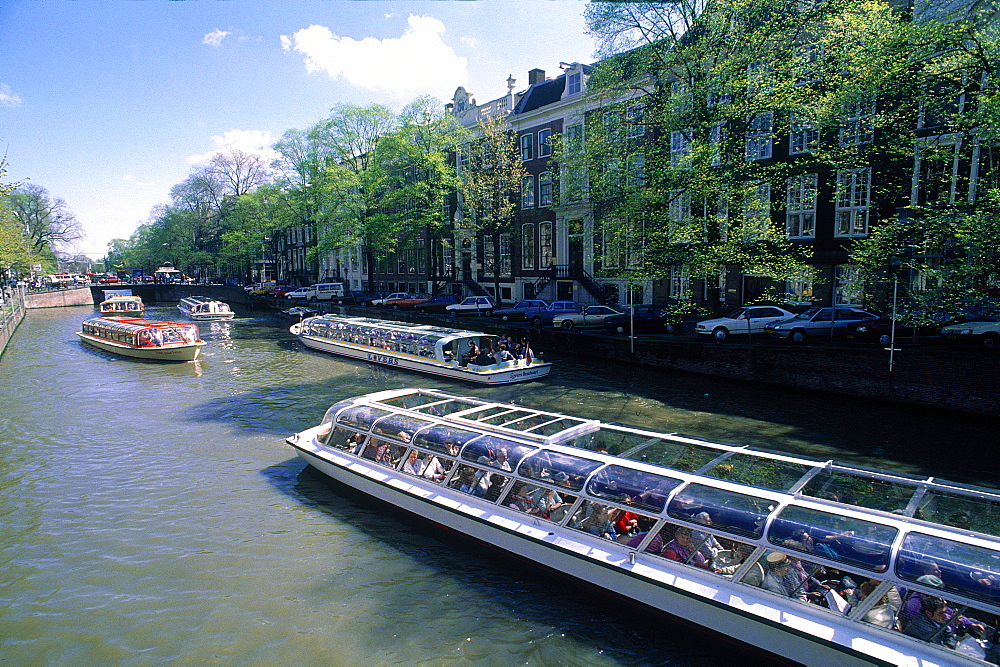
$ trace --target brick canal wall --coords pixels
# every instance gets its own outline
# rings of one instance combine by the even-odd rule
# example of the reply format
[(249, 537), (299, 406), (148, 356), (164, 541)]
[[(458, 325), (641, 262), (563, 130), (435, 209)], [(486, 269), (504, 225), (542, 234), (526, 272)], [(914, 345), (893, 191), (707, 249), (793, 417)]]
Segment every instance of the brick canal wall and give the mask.
[(26, 307), (30, 309), (85, 305), (94, 305), (93, 297), (89, 287), (80, 287), (78, 288), (68, 288), (42, 292), (34, 292), (26, 294)]

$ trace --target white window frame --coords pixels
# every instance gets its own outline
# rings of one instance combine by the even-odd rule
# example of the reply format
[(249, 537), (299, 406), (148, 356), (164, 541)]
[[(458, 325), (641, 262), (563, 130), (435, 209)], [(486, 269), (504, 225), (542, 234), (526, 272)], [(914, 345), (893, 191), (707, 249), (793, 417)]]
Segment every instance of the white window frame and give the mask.
[(551, 222), (542, 222), (538, 224), (539, 242), (539, 267), (544, 269), (553, 264), (555, 256), (554, 249), (554, 239), (553, 232), (554, 224)]
[(565, 135), (564, 146), (565, 151), (569, 154), (575, 154), (580, 152), (583, 148), (584, 127), (582, 123), (567, 126)]
[(631, 138), (642, 137), (646, 134), (645, 119), (645, 107), (640, 103), (635, 103), (627, 109), (627, 117), (628, 125), (627, 136)]
[(794, 112), (789, 117), (789, 155), (811, 154), (819, 149), (820, 132), (818, 125), (812, 121)]
[(693, 101), (688, 83), (683, 81), (675, 81), (670, 84), (671, 114), (676, 115), (690, 113), (693, 108)]
[(814, 285), (814, 272), (808, 267), (803, 267), (797, 274), (785, 282), (785, 299), (787, 303), (794, 305), (802, 305), (813, 303)]
[(835, 199), (835, 224), (834, 237), (839, 238), (850, 238), (867, 237), (868, 231), (870, 204), (871, 168), (857, 168), (846, 170), (837, 170), (837, 185)]
[(637, 153), (630, 156), (627, 160), (627, 179), (628, 187), (632, 189), (636, 189), (644, 187), (646, 183), (645, 162), (645, 154), (641, 153)]
[(771, 222), (770, 218), (771, 208), (771, 184), (766, 181), (756, 181), (744, 195), (742, 238), (746, 241), (753, 241), (765, 239), (769, 236)]
[(544, 207), (551, 206), (553, 202), (553, 187), (552, 176), (550, 172), (544, 172), (538, 175), (538, 207)]
[(674, 264), (670, 266), (669, 289), (668, 297), (673, 299), (680, 300), (688, 300), (692, 298), (690, 283), (690, 270), (687, 265), (679, 264)]
[(877, 106), (875, 94), (869, 94), (844, 103), (841, 110), (839, 143), (841, 147), (855, 146), (872, 143), (874, 136), (874, 118)]
[(688, 189), (671, 191), (668, 206), (668, 216), (670, 223), (669, 241), (673, 243), (687, 243), (691, 240), (686, 232), (692, 218), (691, 203), (691, 195)]
[(535, 207), (534, 176), (530, 175), (522, 177), (521, 188), (521, 209), (530, 209)]
[(758, 114), (750, 121), (746, 133), (746, 141), (745, 160), (750, 161), (768, 159), (772, 157), (773, 137), (773, 112), (768, 111)]
[(536, 266), (535, 261), (536, 248), (535, 239), (535, 223), (526, 223), (522, 225), (521, 236), (521, 268), (525, 270), (534, 270)]
[(537, 133), (538, 151), (538, 158), (549, 157), (552, 153), (551, 138), (552, 133), (551, 129), (546, 128), (541, 130)]
[(786, 233), (788, 238), (795, 239), (804, 239), (815, 238), (815, 227), (818, 192), (818, 173), (802, 173), (788, 178), (786, 182)]
[(533, 159), (533, 134), (529, 133), (525, 133), (520, 136), (520, 150), (522, 162), (526, 162)]
[(836, 265), (835, 270), (835, 283), (834, 304), (841, 305), (861, 306), (863, 302), (863, 283), (860, 276), (860, 271), (858, 267), (853, 265)]
[(684, 129), (682, 130), (672, 130), (670, 136), (670, 163), (672, 168), (679, 169), (691, 169), (691, 143), (692, 129)]
[(567, 95), (574, 95), (579, 94), (582, 90), (582, 72), (572, 72), (567, 75)]

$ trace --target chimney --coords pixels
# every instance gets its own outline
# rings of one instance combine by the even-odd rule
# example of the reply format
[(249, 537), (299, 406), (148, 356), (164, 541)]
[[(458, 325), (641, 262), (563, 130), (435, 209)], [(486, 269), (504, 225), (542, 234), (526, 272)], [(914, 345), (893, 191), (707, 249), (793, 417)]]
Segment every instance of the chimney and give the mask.
[(545, 82), (545, 71), (541, 69), (536, 68), (528, 71), (528, 81), (529, 85), (533, 85), (537, 83)]

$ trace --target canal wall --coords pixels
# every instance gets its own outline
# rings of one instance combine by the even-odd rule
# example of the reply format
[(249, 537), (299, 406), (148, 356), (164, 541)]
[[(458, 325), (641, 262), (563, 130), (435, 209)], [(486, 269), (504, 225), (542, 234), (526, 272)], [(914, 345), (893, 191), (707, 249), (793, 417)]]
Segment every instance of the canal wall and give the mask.
[(29, 293), (26, 297), (25, 302), (28, 309), (86, 305), (93, 305), (95, 302), (89, 287), (79, 287)]
[(23, 286), (11, 289), (5, 289), (0, 297), (0, 355), (2, 355), (8, 342), (23, 318), (26, 310), (25, 305), (25, 291)]

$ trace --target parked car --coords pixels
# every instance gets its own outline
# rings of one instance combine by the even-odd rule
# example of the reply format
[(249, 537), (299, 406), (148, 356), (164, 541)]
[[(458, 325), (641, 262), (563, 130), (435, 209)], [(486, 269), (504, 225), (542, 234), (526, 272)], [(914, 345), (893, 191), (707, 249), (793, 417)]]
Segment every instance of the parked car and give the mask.
[(695, 327), (696, 333), (703, 335), (709, 335), (721, 342), (731, 335), (747, 335), (763, 333), (766, 324), (793, 317), (794, 313), (775, 306), (746, 306), (740, 308), (724, 317), (703, 320), (698, 322)]
[(605, 319), (604, 327), (618, 333), (631, 333), (633, 328), (635, 332), (656, 332), (665, 331), (669, 323), (675, 320), (662, 307), (648, 304), (625, 306), (623, 314), (611, 316)]
[(447, 306), (458, 303), (458, 299), (456, 296), (447, 294), (440, 294), (431, 298), (416, 305), (415, 310), (421, 313), (445, 313)]
[(296, 289), (294, 286), (286, 285), (279, 285), (274, 289), (270, 291), (270, 296), (277, 298), (283, 297), (288, 293)]
[(567, 301), (555, 301), (551, 303), (544, 309), (536, 312), (532, 311), (527, 316), (531, 323), (535, 325), (549, 326), (556, 316), (573, 313), (581, 312), (583, 309), (581, 305), (574, 301)]
[(845, 335), (848, 323), (867, 320), (876, 320), (879, 316), (873, 313), (850, 307), (812, 307), (790, 318), (768, 323), (765, 327), (765, 333), (770, 336), (790, 340), (794, 342), (802, 342), (807, 338), (819, 338)]
[(456, 316), (466, 314), (473, 314), (487, 316), (491, 315), (496, 306), (490, 297), (484, 296), (473, 296), (466, 298), (459, 303), (451, 304), (446, 307), (446, 312), (452, 316)]
[(498, 317), (503, 321), (510, 321), (527, 320), (531, 314), (540, 312), (548, 307), (549, 303), (543, 300), (532, 300), (519, 300), (514, 306), (500, 309), (494, 311), (494, 316)]
[(342, 296), (334, 297), (333, 302), (338, 305), (355, 305), (370, 306), (373, 300), (383, 299), (388, 295), (383, 292), (357, 291), (349, 291)]
[(384, 306), (393, 309), (391, 310), (410, 309), (414, 309), (417, 305), (430, 299), (430, 295), (426, 294), (411, 294), (404, 298), (386, 299)]
[[(957, 315), (943, 311), (925, 315), (919, 311), (897, 313), (894, 319), (890, 313), (878, 319), (848, 323), (845, 336), (848, 340), (889, 345), (894, 339), (895, 343), (938, 341), (944, 327), (956, 324), (969, 323), (980, 319), (980, 315), (970, 309), (961, 309)], [(895, 328), (895, 338), (891, 335)]]
[(409, 298), (409, 293), (405, 292), (396, 292), (387, 294), (380, 298), (375, 298), (371, 299), (368, 305), (375, 307), (385, 307), (387, 301), (395, 299), (400, 299)]
[(614, 316), (623, 314), (623, 311), (606, 305), (591, 305), (583, 308), (581, 312), (558, 315), (555, 316), (552, 323), (554, 327), (568, 330), (578, 327), (599, 327), (603, 326), (607, 318)]
[(295, 300), (308, 300), (310, 296), (314, 294), (314, 292), (311, 287), (302, 287), (287, 292), (283, 295), (286, 299)]
[(969, 344), (977, 344), (983, 347), (990, 348), (1000, 347), (1000, 313), (993, 311), (987, 314), (979, 315), (976, 320), (948, 325), (941, 329), (941, 339), (946, 342)]

